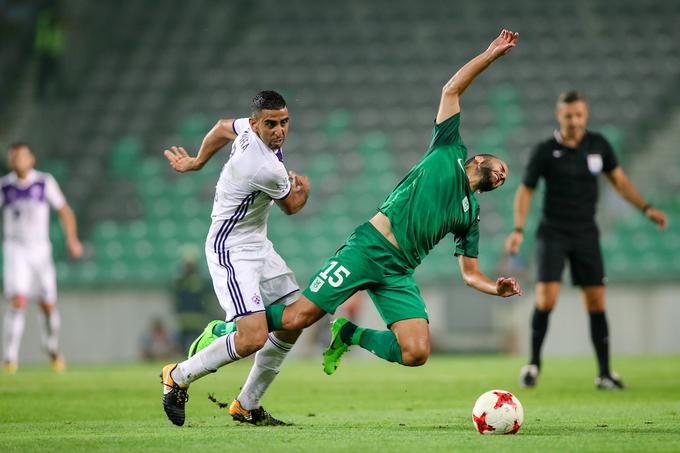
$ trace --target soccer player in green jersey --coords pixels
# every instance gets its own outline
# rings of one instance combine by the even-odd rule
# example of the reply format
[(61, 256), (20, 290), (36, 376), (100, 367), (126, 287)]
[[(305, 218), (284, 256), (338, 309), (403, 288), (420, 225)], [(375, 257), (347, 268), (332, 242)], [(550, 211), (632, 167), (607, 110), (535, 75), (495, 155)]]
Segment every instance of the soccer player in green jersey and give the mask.
[(444, 86), (429, 149), (387, 198), (371, 220), (355, 229), (344, 244), (312, 278), (302, 297), (289, 306), (271, 305), (266, 310), (269, 330), (302, 330), (335, 310), (347, 299), (358, 290), (367, 290), (388, 329), (381, 331), (359, 327), (341, 317), (333, 321), (331, 343), (324, 355), (324, 371), (330, 375), (336, 370), (341, 356), (352, 345), (357, 345), (388, 361), (410, 366), (419, 366), (425, 364), (430, 352), (430, 344), (427, 312), (413, 275), (415, 269), (438, 242), (450, 233), (456, 237), (455, 251), (463, 279), (467, 285), (487, 294), (508, 297), (522, 293), (516, 278), (504, 277), (493, 280), (482, 273), (478, 267), (479, 207), (474, 193), (490, 191), (502, 186), (508, 175), (507, 164), (491, 155), (481, 154), (468, 158), (467, 149), (459, 133), (460, 113), (459, 98), (474, 79), (495, 60), (511, 51), (517, 43), (519, 34), (504, 29), (485, 51), (465, 64)]

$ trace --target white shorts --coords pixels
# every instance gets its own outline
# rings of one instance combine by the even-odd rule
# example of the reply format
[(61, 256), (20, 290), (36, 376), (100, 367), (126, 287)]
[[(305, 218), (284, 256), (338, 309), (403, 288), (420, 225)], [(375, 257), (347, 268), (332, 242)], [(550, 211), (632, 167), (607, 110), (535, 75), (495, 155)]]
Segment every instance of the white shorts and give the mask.
[(7, 241), (3, 241), (3, 276), (5, 297), (9, 299), (18, 296), (24, 296), (28, 298), (39, 298), (42, 302), (50, 304), (55, 303), (57, 299), (56, 274), (52, 254), (51, 243), (33, 244), (29, 245)]
[(236, 247), (216, 254), (212, 247), (206, 247), (206, 256), (215, 291), (221, 306), (226, 311), (226, 321), (231, 321), (246, 315), (264, 311), (265, 307), (277, 302), (288, 305), (296, 300), (299, 287), (293, 273), (280, 256), (275, 251), (270, 241), (260, 246), (246, 246)]

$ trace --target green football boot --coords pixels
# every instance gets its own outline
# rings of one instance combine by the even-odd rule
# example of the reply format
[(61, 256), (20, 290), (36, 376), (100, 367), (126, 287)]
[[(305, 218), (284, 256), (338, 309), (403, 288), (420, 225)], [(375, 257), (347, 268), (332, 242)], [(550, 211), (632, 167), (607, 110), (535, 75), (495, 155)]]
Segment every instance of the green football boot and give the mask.
[(324, 371), (328, 376), (334, 373), (339, 365), (340, 359), (344, 353), (348, 351), (349, 345), (343, 342), (340, 333), (343, 326), (349, 322), (348, 319), (340, 317), (331, 322), (331, 339), (330, 344), (323, 355), (323, 365)]
[(188, 358), (192, 357), (199, 351), (205, 348), (218, 338), (226, 335), (237, 330), (235, 322), (227, 322), (219, 320), (212, 320), (203, 331), (194, 341), (190, 346), (188, 352)]

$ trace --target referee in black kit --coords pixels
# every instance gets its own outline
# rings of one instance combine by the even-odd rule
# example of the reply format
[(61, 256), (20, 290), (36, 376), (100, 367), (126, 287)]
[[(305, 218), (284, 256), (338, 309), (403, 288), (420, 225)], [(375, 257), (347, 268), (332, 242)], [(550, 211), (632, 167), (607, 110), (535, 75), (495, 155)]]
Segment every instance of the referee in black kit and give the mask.
[(556, 117), (560, 127), (551, 138), (540, 143), (533, 150), (522, 182), (516, 193), (514, 203), (514, 230), (506, 239), (506, 252), (516, 255), (523, 240), (523, 230), (535, 187), (542, 176), (545, 180), (546, 188), (540, 224), (537, 234), (538, 271), (536, 289), (536, 304), (531, 322), (531, 356), (529, 364), (523, 367), (520, 374), (520, 385), (534, 388), (541, 369), (541, 349), (547, 330), (549, 316), (557, 301), (565, 261), (569, 261), (573, 284), (581, 288), (582, 298), (590, 318), (590, 331), (599, 366), (599, 374), (594, 383), (601, 389), (624, 389), (623, 381), (609, 369), (609, 337), (605, 309), (605, 276), (599, 241), (599, 232), (595, 220), (595, 212), (598, 195), (598, 176), (603, 172), (618, 193), (662, 229), (666, 228), (667, 221), (665, 213), (648, 204), (622, 170), (609, 143), (602, 135), (586, 130), (588, 107), (582, 92), (570, 91), (559, 96), (556, 107)]

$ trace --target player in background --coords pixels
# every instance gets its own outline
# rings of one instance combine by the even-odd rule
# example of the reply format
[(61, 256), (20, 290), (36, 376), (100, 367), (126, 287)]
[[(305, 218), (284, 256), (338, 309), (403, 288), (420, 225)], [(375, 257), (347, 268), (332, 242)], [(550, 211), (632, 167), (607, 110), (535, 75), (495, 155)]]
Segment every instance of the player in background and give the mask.
[(623, 389), (624, 385), (619, 377), (610, 370), (608, 325), (605, 313), (605, 276), (595, 215), (598, 192), (598, 177), (602, 172), (621, 196), (662, 229), (667, 226), (666, 214), (647, 203), (620, 167), (609, 143), (602, 135), (587, 130), (588, 108), (584, 94), (574, 91), (561, 94), (556, 104), (556, 116), (559, 126), (552, 137), (538, 144), (532, 152), (522, 183), (517, 190), (514, 203), (514, 230), (506, 239), (506, 252), (516, 255), (523, 240), (523, 230), (535, 188), (540, 178), (544, 178), (546, 187), (541, 220), (537, 233), (537, 266), (536, 303), (531, 322), (531, 361), (520, 371), (520, 384), (525, 387), (535, 387), (541, 368), (541, 350), (547, 330), (549, 316), (557, 301), (565, 261), (570, 261), (573, 284), (580, 287), (584, 305), (589, 314), (591, 336), (599, 367), (599, 374), (595, 381), (599, 389)]
[(267, 221), (271, 206), (276, 203), (285, 214), (295, 214), (304, 207), (310, 188), (308, 178), (286, 172), (282, 147), (288, 132), (289, 116), (284, 99), (275, 91), (262, 91), (253, 98), (251, 118), (221, 119), (205, 137), (196, 157), (190, 157), (183, 148), (172, 147), (164, 153), (174, 169), (180, 172), (200, 170), (218, 150), (233, 140), (230, 158), (223, 168), (216, 186), (211, 225), (206, 242), (206, 256), (215, 291), (231, 327), (222, 341), (216, 341), (184, 362), (166, 365), (162, 370), (163, 404), (167, 417), (176, 425), (184, 425), (188, 384), (225, 365), (257, 352), (252, 369), (239, 395), (228, 411), (235, 420), (256, 424), (283, 424), (266, 412), (259, 404), (261, 397), (277, 375), (282, 363), (299, 335), (299, 331), (268, 333), (265, 307), (274, 304), (287, 305), (299, 298), (299, 287), (293, 273), (274, 249), (267, 235)]
[(59, 347), (60, 316), (56, 306), (57, 299), (56, 274), (52, 257), (52, 245), (49, 238), (49, 223), (50, 207), (57, 211), (66, 237), (66, 245), (71, 258), (81, 258), (83, 249), (77, 235), (77, 226), (74, 213), (67, 203), (57, 182), (50, 174), (34, 170), (35, 158), (27, 143), (15, 143), (8, 147), (8, 164), (11, 172), (0, 179), (0, 205), (3, 211), (4, 227), (3, 250), (3, 275), (5, 296), (11, 304), (4, 316), (4, 368), (6, 373), (16, 373), (18, 366), (19, 349), (24, 329), (27, 300), (37, 298), (45, 319), (44, 346), (48, 354), (52, 368), (59, 373), (65, 369), (64, 359)]
[(308, 327), (328, 313), (334, 313), (341, 304), (358, 291), (366, 289), (389, 330), (381, 331), (360, 327), (344, 318), (337, 318), (331, 325), (331, 344), (324, 354), (324, 371), (328, 374), (335, 372), (341, 357), (351, 345), (357, 345), (385, 360), (408, 366), (419, 366), (425, 363), (430, 353), (428, 314), (413, 275), (415, 269), (438, 242), (451, 232), (455, 238), (455, 250), (463, 280), (467, 285), (487, 294), (505, 297), (522, 294), (516, 278), (503, 277), (492, 280), (481, 272), (478, 265), (479, 209), (474, 193), (491, 191), (503, 185), (508, 175), (507, 164), (491, 155), (481, 154), (468, 158), (467, 149), (459, 133), (460, 115), (460, 97), (475, 78), (495, 60), (511, 51), (520, 35), (504, 29), (485, 51), (465, 64), (444, 86), (429, 148), (426, 153), (389, 195), (372, 219), (354, 230), (345, 243), (312, 278), (302, 297), (290, 306), (269, 306), (266, 310), (270, 330), (298, 330)]

